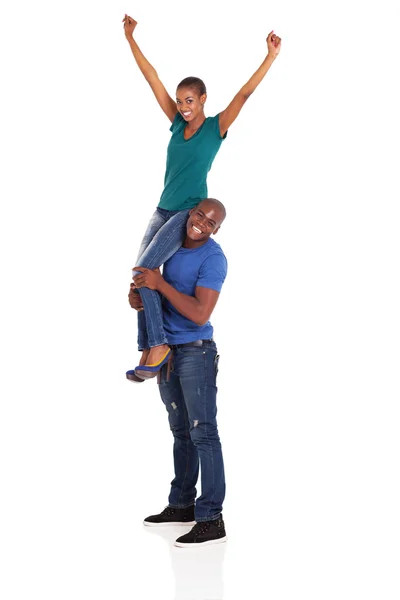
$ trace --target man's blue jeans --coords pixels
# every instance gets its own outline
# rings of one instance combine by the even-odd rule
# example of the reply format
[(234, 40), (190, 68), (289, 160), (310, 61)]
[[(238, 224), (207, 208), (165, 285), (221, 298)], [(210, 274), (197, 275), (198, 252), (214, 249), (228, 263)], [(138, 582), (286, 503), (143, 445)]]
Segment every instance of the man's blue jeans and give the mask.
[[(171, 211), (157, 208), (151, 219), (141, 244), (135, 267), (140, 266), (152, 269), (159, 267), (181, 247), (186, 236), (186, 226), (189, 210)], [(168, 343), (164, 330), (160, 293), (146, 288), (140, 288), (139, 290), (145, 311), (138, 312), (138, 346), (139, 350)]]
[[(222, 450), (217, 428), (216, 385), (219, 358), (214, 341), (206, 341), (202, 347), (184, 346), (173, 348), (173, 365), (169, 381), (166, 381), (166, 368), (162, 370), (159, 391), (168, 412), (170, 428), (174, 437), (173, 451), (175, 476), (171, 484), (169, 499), (169, 507), (182, 508), (195, 504), (195, 518), (197, 522), (217, 519), (220, 515), (225, 494), (225, 480)], [(199, 471), (199, 462), (201, 473), (201, 496), (196, 500), (196, 487)]]

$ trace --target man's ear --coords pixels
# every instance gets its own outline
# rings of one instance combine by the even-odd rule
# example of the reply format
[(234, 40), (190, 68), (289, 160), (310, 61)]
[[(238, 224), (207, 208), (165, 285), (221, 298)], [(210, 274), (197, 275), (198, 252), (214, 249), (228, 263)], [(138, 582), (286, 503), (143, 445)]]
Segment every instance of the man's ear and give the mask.
[(188, 214), (191, 215), (195, 209), (195, 207), (191, 209), (190, 210)]
[(219, 226), (213, 231), (212, 235), (216, 235), (220, 228), (220, 226)]

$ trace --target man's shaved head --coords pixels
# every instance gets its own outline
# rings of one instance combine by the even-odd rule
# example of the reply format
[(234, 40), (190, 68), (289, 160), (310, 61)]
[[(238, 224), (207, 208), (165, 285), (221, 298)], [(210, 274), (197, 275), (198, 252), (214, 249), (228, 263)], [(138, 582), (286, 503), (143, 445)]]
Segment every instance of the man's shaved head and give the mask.
[(198, 207), (204, 207), (206, 202), (208, 207), (214, 206), (216, 210), (220, 213), (220, 224), (222, 223), (226, 216), (226, 211), (225, 207), (222, 202), (216, 199), (212, 198), (206, 198), (201, 201), (197, 206)]

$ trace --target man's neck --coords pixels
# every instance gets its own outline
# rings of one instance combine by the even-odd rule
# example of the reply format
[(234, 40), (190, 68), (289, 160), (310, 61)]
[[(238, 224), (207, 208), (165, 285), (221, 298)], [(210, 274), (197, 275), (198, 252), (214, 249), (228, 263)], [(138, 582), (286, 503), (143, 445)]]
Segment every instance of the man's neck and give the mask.
[(188, 237), (186, 237), (184, 241), (182, 246), (187, 249), (194, 249), (198, 248), (202, 246), (208, 242), (210, 238), (205, 239), (207, 240), (197, 242), (193, 240)]

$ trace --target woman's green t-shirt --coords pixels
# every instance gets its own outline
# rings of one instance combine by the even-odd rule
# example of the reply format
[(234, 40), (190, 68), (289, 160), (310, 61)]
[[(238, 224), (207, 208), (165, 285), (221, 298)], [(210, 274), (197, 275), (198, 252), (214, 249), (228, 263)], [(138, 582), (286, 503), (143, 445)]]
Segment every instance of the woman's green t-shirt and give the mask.
[(197, 205), (199, 201), (207, 197), (208, 193), (206, 179), (214, 159), (227, 133), (221, 138), (219, 127), (219, 115), (212, 117), (207, 117), (198, 130), (188, 139), (184, 140), (184, 130), (186, 122), (178, 111), (170, 128), (172, 134), (167, 151), (167, 158), (163, 192), (158, 207), (171, 211), (188, 209)]

